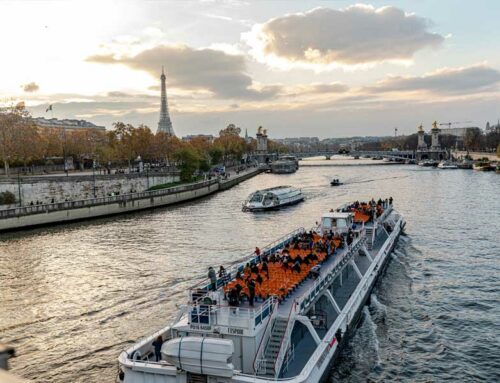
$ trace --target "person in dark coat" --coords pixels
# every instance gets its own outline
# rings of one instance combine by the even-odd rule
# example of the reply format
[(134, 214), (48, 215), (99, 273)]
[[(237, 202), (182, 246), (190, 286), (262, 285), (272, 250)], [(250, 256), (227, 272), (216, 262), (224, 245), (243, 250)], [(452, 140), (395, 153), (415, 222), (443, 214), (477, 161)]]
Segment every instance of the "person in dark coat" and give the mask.
[(248, 290), (249, 290), (249, 294), (248, 298), (249, 300), (249, 304), (252, 308), (254, 306), (255, 290), (256, 285), (253, 279), (250, 279), (247, 284)]
[(161, 350), (163, 342), (162, 336), (160, 334), (152, 344), (153, 345), (155, 354), (156, 362), (159, 362), (161, 359)]
[(208, 277), (210, 280), (210, 288), (212, 291), (216, 291), (217, 279), (216, 273), (214, 269), (210, 266), (208, 270)]

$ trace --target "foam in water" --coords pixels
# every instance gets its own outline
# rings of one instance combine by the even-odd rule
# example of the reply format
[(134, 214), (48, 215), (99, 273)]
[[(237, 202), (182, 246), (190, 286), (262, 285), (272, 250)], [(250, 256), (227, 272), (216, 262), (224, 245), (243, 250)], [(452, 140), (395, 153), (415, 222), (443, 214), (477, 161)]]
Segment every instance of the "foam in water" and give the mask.
[(376, 322), (380, 322), (384, 323), (387, 316), (387, 306), (386, 306), (379, 301), (376, 295), (377, 294), (371, 294), (371, 297), (370, 312)]
[(368, 306), (363, 307), (363, 323), (360, 329), (360, 338), (362, 338), (362, 342), (358, 344), (362, 347), (363, 344), (367, 346), (367, 348), (359, 353), (355, 353), (359, 356), (364, 357), (366, 352), (368, 352), (369, 356), (373, 356), (374, 362), (373, 370), (380, 369), (382, 364), (381, 359), (379, 353), (379, 342), (376, 331), (377, 329), (377, 325), (373, 320), (370, 312)]

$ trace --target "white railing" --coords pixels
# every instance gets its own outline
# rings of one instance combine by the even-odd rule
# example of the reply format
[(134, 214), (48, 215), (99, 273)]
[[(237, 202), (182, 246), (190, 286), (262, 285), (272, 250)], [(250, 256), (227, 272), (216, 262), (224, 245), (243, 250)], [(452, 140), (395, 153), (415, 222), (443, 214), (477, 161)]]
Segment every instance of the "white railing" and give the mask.
[[(324, 288), (333, 277), (330, 273), (341, 264), (345, 264), (360, 247), (365, 241), (365, 236), (360, 236), (357, 242), (353, 243), (350, 250), (348, 250), (343, 254), (337, 257), (333, 263), (323, 272), (322, 271), (323, 276), (319, 277), (309, 289), (296, 300), (299, 310), (305, 309), (308, 304), (318, 295), (322, 292)], [(307, 300), (307, 304), (303, 306), (303, 302)]]
[(273, 297), (269, 297), (258, 309), (220, 305), (212, 305), (200, 303), (187, 305), (191, 324), (211, 326), (228, 327), (244, 329), (251, 331), (263, 323), (265, 318), (273, 314), (277, 300)]
[(274, 364), (275, 378), (278, 378), (280, 370), (286, 355), (287, 354), (292, 332), (298, 305), (296, 301), (294, 301), (291, 306), (290, 311), (288, 317), (286, 329), (281, 341), (280, 348), (278, 353)]
[(272, 325), (274, 319), (277, 315), (278, 311), (277, 306), (279, 305), (279, 301), (277, 299), (273, 307), (273, 311), (269, 317), (264, 331), (257, 350), (254, 360), (253, 367), (254, 365), (254, 370), (256, 374), (260, 374), (263, 366), (266, 364), (266, 360), (264, 357), (266, 348), (271, 335), (273, 326)]

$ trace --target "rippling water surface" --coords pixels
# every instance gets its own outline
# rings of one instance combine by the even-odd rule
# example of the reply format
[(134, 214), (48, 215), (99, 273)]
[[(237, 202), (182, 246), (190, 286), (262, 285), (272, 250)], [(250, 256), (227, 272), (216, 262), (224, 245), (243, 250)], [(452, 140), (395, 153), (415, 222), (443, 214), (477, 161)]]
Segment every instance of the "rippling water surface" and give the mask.
[[(19, 356), (12, 361), (12, 369), (18, 374), (38, 382), (112, 382), (116, 376), (118, 353), (136, 340), (164, 326), (174, 316), (177, 304), (184, 301), (186, 288), (205, 275), (208, 265), (230, 264), (250, 253), (256, 245), (262, 246), (300, 226), (310, 227), (325, 210), (351, 200), (393, 196), (397, 208), (407, 219), (407, 236), (401, 238), (387, 271), (373, 293), (370, 306), (365, 308), (360, 326), (331, 374), (331, 382), (404, 381), (438, 382), (443, 381), (500, 381), (500, 175), (462, 170), (445, 171), (408, 166), (305, 166), (293, 175), (262, 174), (227, 191), (198, 201), (152, 211), (1, 236), (0, 243), (0, 340), (14, 345)], [(241, 202), (255, 189), (289, 183), (302, 189), (308, 200), (296, 206), (271, 213), (254, 214), (241, 212)], [(339, 177), (347, 185), (331, 188), (328, 180)]]

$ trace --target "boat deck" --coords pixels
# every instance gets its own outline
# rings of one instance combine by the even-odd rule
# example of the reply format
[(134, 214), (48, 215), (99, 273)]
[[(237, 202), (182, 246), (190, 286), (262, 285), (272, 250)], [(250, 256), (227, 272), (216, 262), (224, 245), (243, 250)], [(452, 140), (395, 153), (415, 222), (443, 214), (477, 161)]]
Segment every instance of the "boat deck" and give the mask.
[[(296, 299), (307, 293), (314, 284), (316, 280), (315, 278), (307, 277), (299, 284), (299, 286), (292, 291), (283, 301), (281, 301), (278, 307), (278, 316), (288, 316), (289, 313)], [(347, 244), (342, 248), (337, 248), (334, 254), (320, 264), (319, 276), (318, 278), (324, 277), (328, 273), (344, 258), (348, 251)], [(224, 296), (224, 290), (221, 286), (217, 291), (210, 294), (211, 298), (217, 301), (218, 305), (222, 307), (229, 307), (229, 302)], [(266, 301), (265, 299), (259, 299), (256, 297), (252, 308), (247, 300), (243, 301), (238, 307), (239, 308), (258, 310)], [(358, 237), (353, 244), (354, 247), (359, 241)], [(372, 226), (370, 222), (365, 228)], [(291, 273), (293, 271), (287, 271)]]

